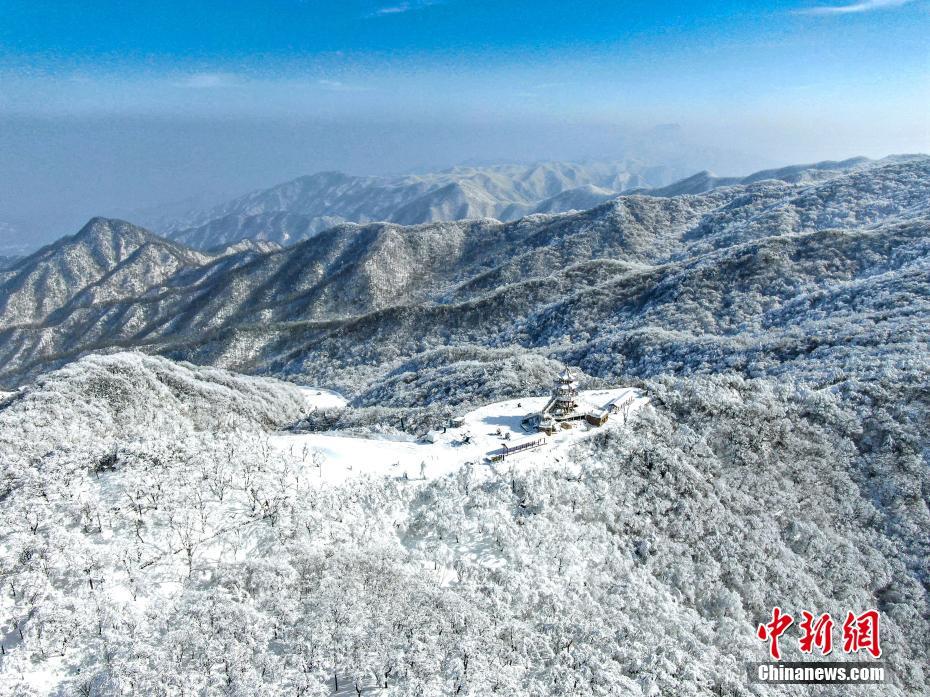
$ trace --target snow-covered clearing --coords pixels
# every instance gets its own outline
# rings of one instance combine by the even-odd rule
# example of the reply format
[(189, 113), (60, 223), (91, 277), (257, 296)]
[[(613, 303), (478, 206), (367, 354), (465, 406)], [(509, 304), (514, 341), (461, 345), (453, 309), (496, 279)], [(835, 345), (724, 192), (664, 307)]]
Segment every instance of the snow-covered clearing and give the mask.
[(335, 391), (317, 387), (303, 386), (300, 389), (305, 398), (308, 407), (316, 409), (341, 408), (347, 404), (347, 399), (342, 395)]
[[(314, 480), (322, 486), (338, 485), (356, 477), (392, 477), (401, 479), (427, 481), (451, 474), (468, 462), (476, 465), (478, 474), (499, 470), (521, 471), (546, 464), (558, 463), (564, 450), (575, 442), (600, 430), (622, 427), (628, 417), (650, 401), (634, 388), (618, 387), (611, 389), (579, 392), (582, 403), (601, 408), (631, 400), (625, 413), (611, 414), (606, 424), (599, 427), (580, 422), (551, 436), (522, 427), (524, 417), (543, 408), (549, 397), (528, 397), (489, 404), (462, 415), (461, 426), (436, 429), (430, 434), (436, 442), (428, 442), (425, 438), (400, 440), (388, 437), (363, 437), (322, 433), (305, 434), (281, 433), (271, 437), (271, 446), (289, 459), (310, 461), (316, 452)], [(304, 389), (310, 408), (323, 408), (344, 405), (346, 400), (336, 393), (309, 387)], [(504, 445), (512, 448), (524, 442), (546, 438), (544, 445), (504, 457), (502, 461), (492, 463), (487, 461), (492, 454), (499, 453)]]

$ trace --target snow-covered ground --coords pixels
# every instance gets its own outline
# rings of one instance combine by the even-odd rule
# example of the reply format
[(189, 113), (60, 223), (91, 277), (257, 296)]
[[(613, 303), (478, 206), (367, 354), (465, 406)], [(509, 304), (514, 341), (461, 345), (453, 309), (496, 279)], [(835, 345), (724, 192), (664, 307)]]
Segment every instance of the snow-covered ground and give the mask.
[[(892, 579), (908, 603), (920, 609), (920, 580), (907, 577), (902, 559), (919, 569), (925, 508), (900, 506), (896, 488), (885, 500), (865, 483), (871, 470), (920, 491), (914, 450), (893, 467), (871, 453), (861, 456), (848, 425), (860, 417), (840, 392), (735, 376), (662, 377), (645, 388), (655, 401), (627, 427), (616, 414), (600, 429), (582, 423), (547, 440), (544, 446), (491, 463), (485, 460), (502, 446), (543, 437), (523, 430), (523, 417), (544, 405), (545, 397), (507, 400), (472, 410), (430, 443), (399, 435), (300, 434), (269, 430), (297, 422), (309, 409), (345, 404), (338, 394), (135, 354), (84, 358), (28, 387), (0, 410), (0, 456), (10, 488), (0, 509), (0, 560), (5, 582), (0, 598), (0, 695), (142, 694), (471, 695), (577, 692), (594, 695), (736, 694), (745, 682), (744, 662), (769, 656), (755, 631), (773, 596), (791, 607), (817, 607), (836, 613), (874, 599), (875, 578)], [(898, 684), (886, 686), (889, 697), (925, 695), (926, 629), (909, 606), (881, 616)], [(593, 407), (633, 397), (628, 414), (648, 403), (635, 389), (583, 392), (582, 400)], [(899, 539), (877, 534), (873, 516), (893, 507), (907, 533)], [(919, 445), (922, 422), (904, 433)], [(790, 641), (784, 644), (792, 659), (804, 659)]]
[[(425, 438), (401, 440), (388, 437), (361, 437), (323, 433), (304, 434), (282, 433), (272, 437), (271, 444), (277, 451), (293, 459), (310, 460), (316, 454), (314, 465), (318, 471), (314, 478), (322, 486), (339, 484), (353, 478), (382, 476), (413, 480), (430, 480), (455, 472), (466, 463), (473, 463), (480, 472), (490, 472), (494, 469), (518, 471), (547, 464), (558, 463), (560, 456), (569, 445), (600, 430), (620, 427), (630, 415), (647, 404), (649, 400), (633, 388), (619, 387), (611, 389), (579, 392), (582, 403), (605, 409), (609, 404), (630, 401), (625, 413), (611, 414), (606, 424), (598, 427), (581, 422), (550, 437), (521, 425), (524, 417), (543, 408), (549, 397), (530, 397), (493, 403), (463, 414), (461, 426), (430, 432), (436, 442), (428, 442)], [(304, 388), (309, 407), (322, 408), (344, 405), (346, 400), (336, 393), (314, 388)], [(508, 456), (498, 462), (488, 462), (489, 457), (500, 452), (505, 444), (510, 448), (545, 437), (545, 443), (541, 446)]]
[(341, 408), (347, 404), (347, 399), (338, 392), (322, 388), (305, 386), (300, 388), (306, 400), (308, 407), (314, 409)]
[[(524, 417), (543, 408), (549, 397), (528, 397), (489, 404), (460, 416), (460, 426), (431, 432), (435, 442), (404, 436), (353, 436), (336, 432), (311, 434), (277, 432), (269, 436), (243, 433), (210, 443), (215, 460), (206, 454), (191, 471), (159, 471), (153, 476), (165, 485), (165, 476), (175, 477), (149, 499), (139, 499), (138, 488), (149, 484), (150, 468), (135, 469), (127, 465), (74, 479), (65, 496), (53, 496), (53, 501), (79, 501), (101, 514), (81, 528), (82, 558), (100, 559), (94, 586), (77, 584), (85, 594), (103, 598), (107, 605), (137, 618), (172, 606), (191, 584), (211, 584), (230, 569), (261, 557), (274, 537), (268, 519), (294, 514), (294, 506), (305, 506), (311, 489), (338, 495), (339, 485), (363, 484), (362, 479), (392, 478), (413, 488), (454, 473), (471, 463), (473, 476), (479, 481), (500, 472), (517, 472), (544, 466), (575, 467), (564, 452), (570, 445), (601, 430), (621, 428), (627, 417), (650, 401), (631, 387), (579, 393), (583, 406), (605, 408), (612, 402), (629, 404), (625, 413), (611, 414), (605, 426), (595, 427), (582, 422), (551, 437), (522, 427)], [(6, 668), (20, 689), (49, 695), (75, 677), (83, 659), (82, 647), (75, 643), (36, 662), (21, 651), (15, 668)], [(423, 575), (433, 578), (445, 589), (459, 579), (453, 560), (462, 557), (490, 568), (504, 568), (508, 561), (468, 524), (460, 529), (474, 533), (475, 540), (462, 539), (438, 558), (415, 561)], [(362, 524), (370, 531), (379, 528), (382, 541), (395, 538), (410, 554), (439, 549), (433, 537), (395, 527), (404, 516), (402, 507), (375, 525)], [(303, 386), (304, 410), (345, 407), (347, 400), (335, 391)], [(240, 437), (254, 439), (252, 457), (245, 460), (245, 469), (237, 469), (226, 450)], [(487, 460), (504, 446), (543, 438), (545, 444), (492, 463)], [(110, 550), (131, 545), (139, 568), (129, 576)], [(0, 617), (15, 617), (20, 596), (0, 594)], [(61, 504), (61, 519), (52, 519), (45, 525), (69, 529), (76, 514)], [(11, 625), (0, 625), (7, 651), (20, 643)], [(0, 540), (0, 560), (21, 556)], [(314, 544), (328, 545), (331, 539), (321, 535), (301, 546), (306, 553)], [(354, 685), (348, 674), (339, 676), (345, 685)], [(365, 676), (366, 690), (377, 683)], [(132, 512), (145, 511), (144, 520)]]

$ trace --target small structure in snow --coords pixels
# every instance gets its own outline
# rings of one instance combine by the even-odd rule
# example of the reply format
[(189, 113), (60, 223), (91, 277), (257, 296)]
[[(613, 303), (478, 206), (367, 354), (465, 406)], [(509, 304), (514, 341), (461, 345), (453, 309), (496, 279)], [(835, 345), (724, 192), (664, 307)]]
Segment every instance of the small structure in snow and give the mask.
[(559, 428), (570, 428), (573, 422), (584, 421), (592, 425), (600, 426), (607, 422), (608, 416), (607, 410), (583, 405), (579, 398), (578, 391), (578, 382), (571, 369), (567, 368), (557, 377), (552, 395), (541, 411), (527, 416), (523, 421), (523, 425), (532, 427), (551, 435), (555, 433)]
[(423, 440), (428, 443), (435, 443), (439, 440), (440, 434), (437, 430), (430, 430), (423, 436)]
[(554, 387), (552, 396), (544, 409), (542, 413), (550, 413), (557, 419), (569, 418), (574, 415), (578, 409), (578, 382), (570, 369), (566, 368), (558, 377)]
[(557, 422), (552, 416), (544, 414), (540, 414), (527, 417), (531, 425), (535, 422), (536, 427), (541, 431), (548, 433), (550, 435), (554, 434), (558, 426)]
[(637, 396), (634, 390), (629, 390), (624, 394), (619, 396), (607, 404), (606, 407), (610, 414), (617, 415), (621, 415), (625, 421), (630, 411), (633, 407)]
[(486, 459), (489, 462), (498, 462), (502, 461), (507, 457), (522, 452), (539, 447), (546, 444), (546, 438), (537, 438), (539, 439), (525, 441), (512, 446), (505, 444), (498, 450), (490, 454)]

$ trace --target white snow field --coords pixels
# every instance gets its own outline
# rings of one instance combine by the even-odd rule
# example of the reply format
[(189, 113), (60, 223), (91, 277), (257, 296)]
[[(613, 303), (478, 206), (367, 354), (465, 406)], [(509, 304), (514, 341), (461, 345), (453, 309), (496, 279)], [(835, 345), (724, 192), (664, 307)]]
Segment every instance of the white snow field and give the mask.
[(345, 407), (348, 401), (343, 395), (335, 391), (317, 387), (307, 386), (301, 386), (300, 390), (305, 399), (308, 408), (318, 409), (339, 408)]
[[(514, 471), (547, 465), (570, 466), (560, 455), (568, 446), (600, 430), (621, 428), (628, 416), (649, 402), (632, 388), (579, 392), (579, 399), (591, 407), (632, 399), (625, 414), (615, 414), (600, 428), (583, 423), (546, 440), (544, 445), (492, 465), (484, 460), (506, 442), (512, 445), (542, 436), (521, 429), (522, 417), (543, 407), (548, 397), (531, 397), (492, 403), (463, 415), (460, 426), (437, 434), (436, 443), (414, 438), (273, 432), (269, 434), (246, 431), (216, 432), (205, 441), (180, 439), (164, 447), (188, 452), (189, 469), (169, 471), (152, 462), (141, 470), (116, 468), (74, 478), (70, 484), (47, 494), (59, 507), (54, 515), (49, 507), (47, 528), (67, 535), (47, 553), (65, 571), (79, 559), (86, 572), (71, 588), (136, 621), (172, 609), (191, 587), (211, 587), (232, 570), (260, 557), (273, 537), (279, 505), (313, 507), (316, 496), (334, 499), (336, 509), (352, 510), (343, 500), (356, 500), (368, 480), (393, 480), (396, 487), (412, 490), (467, 466), (477, 482), (501, 471)], [(24, 599), (16, 583), (17, 592), (0, 594), (1, 629), (8, 654), (0, 694), (56, 694), (62, 685), (84, 684), (79, 679), (87, 648), (60, 639), (55, 624), (48, 624), (45, 635), (31, 641), (37, 656), (19, 650), (18, 628), (30, 626), (19, 603)], [(305, 411), (346, 407), (347, 400), (337, 392), (315, 387), (299, 387)], [(457, 579), (453, 557), (423, 567), (423, 572), (444, 588)], [(494, 569), (504, 561), (482, 546), (462, 545), (457, 552)], [(366, 524), (378, 538), (399, 540), (390, 514)], [(76, 612), (68, 593), (47, 587), (46, 606)], [(33, 544), (27, 535), (0, 544), (0, 559), (22, 557), (16, 543)], [(163, 359), (117, 356), (102, 360), (165, 364)], [(226, 457), (231, 452), (251, 453), (243, 470)], [(303, 544), (306, 553), (328, 544), (323, 535)], [(406, 533), (404, 545), (422, 544), (421, 535)], [(127, 445), (119, 457), (136, 458), (135, 445)], [(342, 694), (357, 681), (340, 675), (346, 686), (333, 694)], [(75, 519), (83, 520), (80, 534), (71, 528)], [(155, 690), (155, 685), (141, 683), (132, 689)], [(368, 676), (363, 682), (369, 689), (378, 687)], [(87, 610), (82, 599), (78, 604), (81, 614)], [(160, 492), (142, 496), (141, 490)]]
[[(312, 409), (339, 410), (346, 401), (337, 393), (134, 353), (87, 356), (26, 386), (0, 407), (0, 642), (0, 695), (200, 695), (207, 697), (486, 695), (590, 694), (599, 697), (785, 695), (782, 686), (747, 688), (744, 663), (769, 655), (755, 628), (775, 600), (793, 608), (816, 607), (834, 613), (882, 602), (882, 631), (896, 683), (881, 691), (891, 697), (926, 695), (925, 589), (904, 564), (923, 564), (928, 519), (922, 501), (896, 492), (922, 490), (924, 460), (863, 459), (848, 432), (856, 414), (842, 393), (781, 381), (724, 376), (664, 377), (642, 383), (643, 394), (627, 389), (582, 392), (579, 400), (593, 407), (632, 397), (637, 414), (625, 427), (614, 413), (604, 426), (560, 431), (542, 446), (492, 463), (484, 460), (502, 446), (541, 438), (520, 428), (524, 416), (542, 407), (545, 397), (509, 399), (458, 414), (460, 427), (435, 434), (432, 443), (401, 435), (356, 435), (389, 430), (395, 414), (349, 431), (283, 432), (292, 423), (327, 423), (327, 412), (305, 419)], [(524, 385), (549, 385), (562, 366), (546, 366)], [(489, 382), (466, 371), (460, 384), (481, 387)], [(853, 687), (838, 694), (869, 697), (873, 686)], [(793, 641), (783, 647), (792, 660), (803, 658)], [(903, 436), (924, 447), (913, 428)]]
[[(621, 427), (632, 414), (648, 404), (649, 399), (633, 388), (617, 387), (579, 392), (579, 398), (585, 404), (601, 408), (631, 400), (624, 413), (612, 414), (604, 426), (592, 426), (583, 421), (550, 437), (521, 425), (524, 417), (543, 408), (549, 397), (529, 397), (492, 403), (463, 414), (460, 426), (430, 431), (428, 438), (378, 436), (364, 437), (331, 433), (296, 434), (281, 433), (271, 436), (270, 442), (277, 452), (292, 460), (306, 461), (309, 454), (318, 453), (314, 465), (318, 485), (338, 485), (352, 478), (381, 476), (427, 481), (451, 474), (467, 463), (476, 464), (478, 477), (493, 470), (520, 471), (557, 462), (567, 447), (596, 432)], [(346, 402), (338, 393), (307, 386), (303, 391), (309, 408), (343, 407)], [(542, 445), (506, 456), (499, 462), (487, 462), (492, 455), (501, 453), (503, 446), (514, 448), (525, 442), (546, 439)], [(567, 459), (563, 466), (571, 467)]]

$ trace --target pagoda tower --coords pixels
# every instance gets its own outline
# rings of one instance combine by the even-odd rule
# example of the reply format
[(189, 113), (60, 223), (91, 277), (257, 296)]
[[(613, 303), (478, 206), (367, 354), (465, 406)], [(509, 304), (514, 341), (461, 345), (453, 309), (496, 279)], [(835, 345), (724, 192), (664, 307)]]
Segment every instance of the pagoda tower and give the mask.
[(569, 368), (566, 368), (557, 378), (555, 384), (552, 397), (550, 411), (555, 418), (568, 416), (575, 413), (578, 408), (578, 382)]

